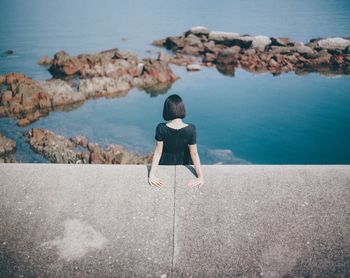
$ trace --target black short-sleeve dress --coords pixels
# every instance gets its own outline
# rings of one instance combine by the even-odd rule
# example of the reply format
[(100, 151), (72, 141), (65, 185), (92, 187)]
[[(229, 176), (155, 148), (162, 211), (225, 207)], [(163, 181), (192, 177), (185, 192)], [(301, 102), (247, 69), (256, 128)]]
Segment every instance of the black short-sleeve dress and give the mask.
[(187, 165), (194, 164), (190, 156), (189, 147), (188, 145), (196, 144), (196, 128), (194, 124), (189, 124), (182, 128), (178, 129), (174, 129), (167, 126), (166, 123), (159, 123), (156, 128), (155, 140), (159, 141), (163, 141), (163, 151), (158, 165)]

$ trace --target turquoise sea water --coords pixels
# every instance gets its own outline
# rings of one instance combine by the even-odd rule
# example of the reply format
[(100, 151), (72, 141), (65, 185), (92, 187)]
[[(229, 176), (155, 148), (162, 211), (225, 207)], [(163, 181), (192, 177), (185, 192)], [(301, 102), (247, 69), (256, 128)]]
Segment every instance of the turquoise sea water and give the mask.
[[(238, 69), (234, 77), (223, 76), (212, 67), (191, 74), (181, 67), (171, 66), (180, 78), (166, 93), (156, 96), (134, 89), (122, 98), (89, 100), (83, 105), (69, 112), (54, 112), (25, 128), (18, 128), (12, 119), (0, 118), (0, 132), (17, 141), (18, 148), (16, 158), (26, 162), (45, 162), (42, 157), (33, 153), (23, 139), (20, 133), (32, 127), (45, 127), (65, 136), (86, 135), (91, 141), (106, 145), (110, 143), (121, 144), (133, 151), (143, 154), (153, 151), (155, 127), (161, 120), (162, 108), (165, 98), (174, 92), (183, 97), (188, 114), (185, 121), (194, 123), (197, 127), (197, 142), (203, 164), (219, 163), (288, 164), (350, 164), (350, 76), (327, 77), (316, 74), (301, 76), (290, 73), (274, 77), (268, 74), (256, 75)], [(0, 52), (10, 49), (14, 50), (15, 56), (0, 56), (0, 74), (12, 72), (22, 72), (36, 79), (47, 79), (51, 77), (45, 68), (38, 66), (35, 62), (43, 55), (51, 56), (60, 49), (75, 54), (95, 52), (115, 47), (137, 52), (140, 57), (157, 55), (158, 48), (151, 46), (152, 40), (180, 34), (192, 26), (203, 25), (212, 30), (234, 31), (243, 34), (278, 36), (285, 36), (295, 40), (307, 42), (311, 37), (350, 36), (350, 2), (346, 0), (329, 1), (321, 0), (299, 1), (159, 1), (41, 1), (1, 0), (0, 5)]]

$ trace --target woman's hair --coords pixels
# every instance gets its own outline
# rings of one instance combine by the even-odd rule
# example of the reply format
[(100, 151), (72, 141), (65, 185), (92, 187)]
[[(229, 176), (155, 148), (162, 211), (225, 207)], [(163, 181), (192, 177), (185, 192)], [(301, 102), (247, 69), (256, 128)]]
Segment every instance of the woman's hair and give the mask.
[(172, 94), (174, 95), (171, 95), (166, 99), (164, 103), (163, 114), (163, 118), (167, 121), (172, 120), (176, 118), (184, 118), (186, 115), (185, 107), (183, 102), (180, 96), (176, 94)]

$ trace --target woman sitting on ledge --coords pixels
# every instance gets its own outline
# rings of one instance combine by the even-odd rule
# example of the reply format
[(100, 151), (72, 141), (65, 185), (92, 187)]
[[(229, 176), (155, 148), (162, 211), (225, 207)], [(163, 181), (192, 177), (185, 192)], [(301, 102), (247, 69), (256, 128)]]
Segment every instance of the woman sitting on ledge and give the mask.
[(169, 123), (159, 123), (156, 128), (156, 132), (155, 136), (156, 142), (156, 146), (149, 175), (149, 183), (150, 185), (159, 187), (163, 185), (163, 181), (155, 176), (156, 169), (157, 165), (185, 165), (194, 164), (197, 175), (196, 179), (192, 180), (187, 184), (190, 186), (202, 186), (204, 182), (203, 176), (200, 163), (200, 159), (197, 151), (196, 136), (196, 128), (194, 124), (185, 124), (182, 120), (186, 115), (185, 106), (180, 96), (175, 94), (168, 97), (165, 101), (163, 111), (163, 118)]

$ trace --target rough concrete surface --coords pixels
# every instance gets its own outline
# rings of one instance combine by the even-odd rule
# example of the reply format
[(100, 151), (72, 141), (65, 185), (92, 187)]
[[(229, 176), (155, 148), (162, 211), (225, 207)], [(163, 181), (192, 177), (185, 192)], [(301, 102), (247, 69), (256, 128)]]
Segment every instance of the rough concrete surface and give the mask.
[(224, 165), (215, 167), (204, 166), (205, 184), (201, 189), (185, 187), (187, 182), (193, 176), (190, 170), (183, 166), (176, 168), (176, 195), (174, 276), (217, 277), (350, 277), (350, 166), (234, 166)]
[[(173, 190), (170, 186), (159, 189), (150, 187), (147, 182), (147, 167), (104, 165), (105, 166), (50, 164), (10, 164), (0, 166), (1, 185), (0, 190), (1, 207), (0, 248), (0, 277), (7, 277), (160, 277), (171, 272), (173, 215)], [(169, 185), (174, 183), (174, 167), (163, 166), (159, 174)]]
[(148, 167), (144, 165), (79, 165), (57, 164), (0, 164), (0, 277), (223, 277), (350, 277), (350, 166), (275, 166), (253, 165), (203, 165), (205, 183), (201, 189), (187, 187), (187, 182), (194, 177), (192, 167), (178, 166), (159, 166), (157, 173), (166, 182), (163, 188), (150, 187), (147, 182)]

